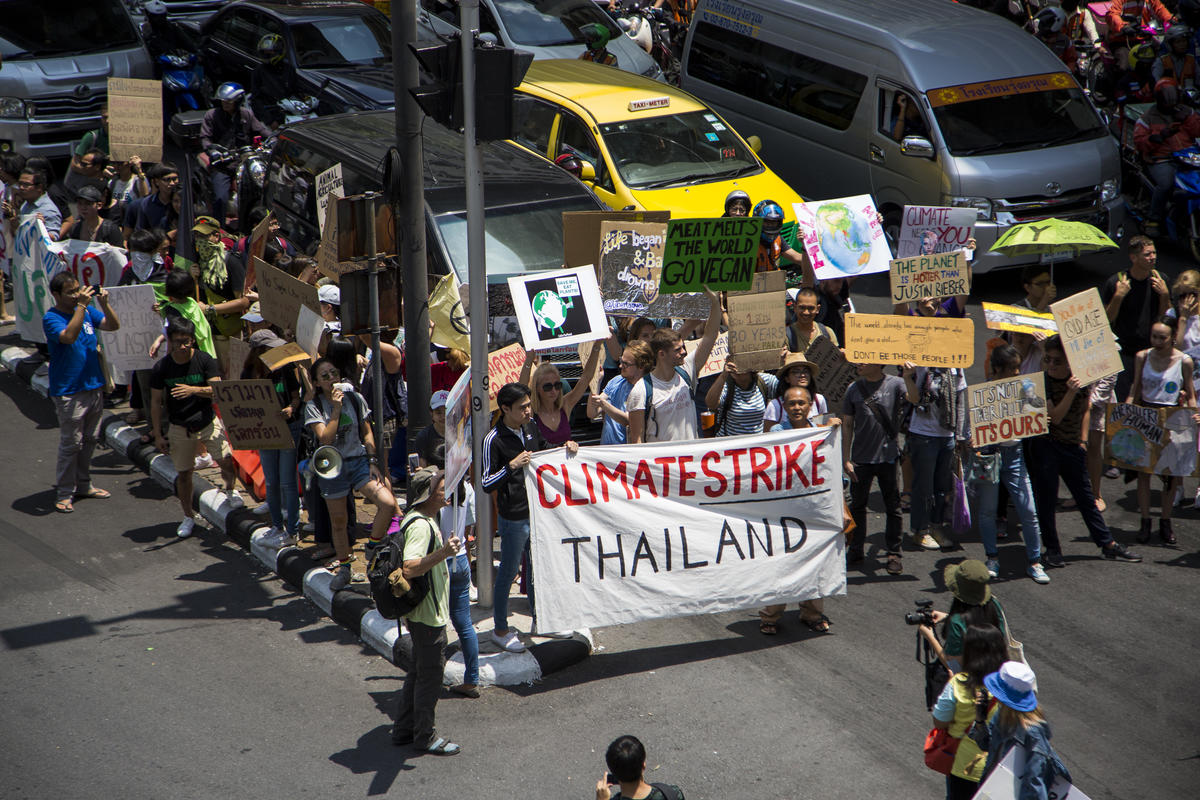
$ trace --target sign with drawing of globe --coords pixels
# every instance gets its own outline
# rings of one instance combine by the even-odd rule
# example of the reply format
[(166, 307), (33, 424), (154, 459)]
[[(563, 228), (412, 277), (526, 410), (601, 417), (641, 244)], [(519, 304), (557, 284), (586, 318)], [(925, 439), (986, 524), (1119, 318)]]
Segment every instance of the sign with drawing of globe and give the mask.
[(510, 289), (523, 343), (527, 350), (535, 350), (555, 346), (568, 345), (608, 337), (608, 332), (594, 269), (588, 266), (580, 268), (559, 270), (516, 276), (508, 279)]
[(850, 277), (877, 272), (888, 271), (892, 255), (872, 199), (868, 194), (845, 198), (794, 204), (793, 208), (798, 222), (803, 243), (819, 279)]

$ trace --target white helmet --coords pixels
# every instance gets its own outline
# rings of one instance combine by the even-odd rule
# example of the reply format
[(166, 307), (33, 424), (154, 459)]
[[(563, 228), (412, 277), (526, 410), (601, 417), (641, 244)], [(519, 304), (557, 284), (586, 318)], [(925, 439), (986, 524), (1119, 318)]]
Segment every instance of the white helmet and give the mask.
[(1062, 31), (1067, 21), (1066, 13), (1059, 7), (1045, 7), (1033, 19), (1034, 32), (1038, 35), (1046, 35)]

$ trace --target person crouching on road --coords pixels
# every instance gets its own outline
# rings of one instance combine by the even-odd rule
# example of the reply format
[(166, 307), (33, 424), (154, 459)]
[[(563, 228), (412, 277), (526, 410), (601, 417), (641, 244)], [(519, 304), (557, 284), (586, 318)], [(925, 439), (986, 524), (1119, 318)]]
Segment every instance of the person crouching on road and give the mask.
[[(605, 759), (609, 772), (597, 782), (595, 800), (684, 800), (684, 794), (678, 786), (659, 782), (647, 783), (644, 779), (646, 764), (646, 753), (644, 745), (633, 735), (623, 735), (612, 742), (607, 749)], [(611, 776), (620, 787), (614, 795), (609, 782)]]

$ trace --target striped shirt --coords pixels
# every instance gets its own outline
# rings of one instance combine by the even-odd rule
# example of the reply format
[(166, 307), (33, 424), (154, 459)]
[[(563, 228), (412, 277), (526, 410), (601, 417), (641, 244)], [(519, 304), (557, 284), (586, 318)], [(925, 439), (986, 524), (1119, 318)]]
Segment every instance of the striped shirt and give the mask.
[(768, 396), (774, 396), (778, 386), (778, 379), (770, 373), (758, 373), (758, 378), (746, 389), (742, 389), (728, 379), (722, 389), (718, 414), (728, 400), (728, 393), (732, 385), (734, 392), (733, 398), (717, 431), (718, 436), (744, 435), (763, 432), (763, 422), (767, 401), (759, 389), (758, 379), (761, 380)]

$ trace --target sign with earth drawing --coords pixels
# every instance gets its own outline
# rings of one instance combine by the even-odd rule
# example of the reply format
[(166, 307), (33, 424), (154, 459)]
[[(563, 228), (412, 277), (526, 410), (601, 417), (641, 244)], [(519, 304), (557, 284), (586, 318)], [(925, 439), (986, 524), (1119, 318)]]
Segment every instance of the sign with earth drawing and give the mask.
[(583, 267), (542, 272), (510, 277), (508, 282), (523, 343), (527, 350), (537, 350), (607, 338), (609, 333), (594, 269), (590, 265)]
[(869, 194), (842, 198), (793, 204), (804, 247), (812, 263), (818, 279), (845, 277), (888, 271), (892, 256), (874, 203)]

